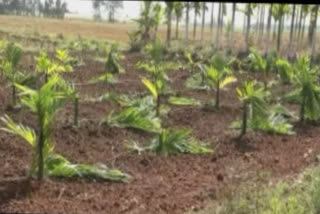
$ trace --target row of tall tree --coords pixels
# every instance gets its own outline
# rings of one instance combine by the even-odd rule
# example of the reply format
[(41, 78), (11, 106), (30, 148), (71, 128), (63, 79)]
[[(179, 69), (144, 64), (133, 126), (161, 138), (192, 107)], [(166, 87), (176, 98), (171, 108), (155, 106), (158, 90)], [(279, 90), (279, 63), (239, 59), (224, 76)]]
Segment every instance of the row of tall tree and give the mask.
[[(288, 57), (291, 57), (295, 50), (300, 47), (305, 38), (305, 32), (308, 31), (307, 38), (309, 50), (312, 55), (315, 51), (317, 22), (319, 9), (319, 5), (276, 4), (262, 4), (252, 3), (242, 4), (232, 3), (232, 9), (230, 14), (227, 14), (227, 10), (226, 3), (218, 2), (213, 3), (201, 2), (193, 2), (167, 1), (163, 4), (148, 1), (150, 2), (143, 2), (143, 6), (139, 20), (140, 30), (142, 25), (149, 25), (143, 27), (145, 36), (142, 38), (155, 38), (156, 35), (148, 36), (152, 32), (156, 34), (158, 26), (164, 18), (167, 28), (166, 40), (170, 46), (170, 40), (174, 39), (172, 32), (172, 22), (176, 20), (175, 29), (176, 27), (175, 39), (179, 39), (179, 25), (185, 18), (185, 32), (184, 39), (187, 44), (190, 39), (189, 37), (190, 17), (191, 10), (194, 15), (192, 36), (195, 41), (196, 37), (199, 15), (201, 18), (201, 42), (204, 42), (204, 31), (206, 24), (206, 13), (211, 7), (210, 34), (210, 39), (216, 50), (220, 49), (221, 45), (222, 37), (227, 38), (227, 47), (228, 51), (232, 50), (233, 46), (235, 27), (235, 18), (239, 13), (243, 14), (244, 20), (243, 30), (244, 40), (244, 50), (249, 51), (251, 43), (260, 44), (264, 44), (264, 54), (269, 53), (272, 44), (279, 53), (280, 47), (284, 45), (289, 45), (286, 47)], [(285, 26), (290, 26), (289, 31), (289, 42), (282, 45), (282, 39)], [(219, 8), (217, 14), (214, 13), (215, 7)], [(253, 33), (257, 36), (250, 37)], [(305, 23), (309, 18), (309, 24)], [(221, 35), (225, 31), (225, 36)], [(225, 21), (228, 17), (228, 22)]]
[(60, 0), (47, 0), (43, 1), (39, 0), (4, 0), (0, 1), (0, 14), (16, 15), (35, 16), (40, 16), (54, 18), (63, 19), (64, 17), (66, 12), (68, 12), (67, 5), (68, 4), (64, 1)]
[(111, 22), (115, 22), (115, 14), (117, 10), (123, 8), (123, 1), (109, 1), (93, 0), (92, 2), (92, 6), (94, 10), (93, 18), (97, 21), (102, 21), (102, 14), (103, 10), (107, 12), (108, 14), (108, 21)]

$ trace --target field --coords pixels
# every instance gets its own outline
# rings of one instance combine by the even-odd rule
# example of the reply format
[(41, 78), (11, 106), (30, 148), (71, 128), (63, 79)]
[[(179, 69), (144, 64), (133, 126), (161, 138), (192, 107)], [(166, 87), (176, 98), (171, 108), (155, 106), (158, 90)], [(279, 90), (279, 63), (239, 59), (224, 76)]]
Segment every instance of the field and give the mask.
[[(8, 16), (0, 15), (0, 23), (2, 26), (1, 31), (27, 36), (40, 36), (38, 35), (55, 37), (58, 35), (62, 35), (65, 37), (76, 37), (80, 36), (84, 38), (93, 39), (106, 40), (118, 42), (123, 45), (126, 45), (129, 40), (127, 33), (137, 28), (134, 22), (126, 22), (113, 24), (107, 23), (98, 23), (90, 20), (74, 19), (57, 20), (44, 18), (23, 17), (15, 16)], [(234, 44), (235, 49), (243, 48), (244, 44), (244, 35), (241, 29), (235, 29)], [(283, 34), (283, 41), (281, 49), (281, 54), (286, 54), (289, 32), (285, 31)], [(159, 36), (163, 39), (165, 39), (166, 33), (166, 25), (159, 25)], [(204, 39), (207, 41), (212, 41), (210, 29), (207, 26), (204, 31)], [(184, 39), (185, 30), (183, 26), (179, 28), (179, 39)], [(201, 34), (200, 23), (197, 28), (196, 40), (198, 44), (199, 42)], [(194, 43), (192, 34), (193, 28), (191, 25), (189, 28), (189, 39)], [(306, 50), (307, 46), (306, 42), (300, 45), (300, 51)], [(222, 37), (222, 46), (225, 47), (227, 42), (226, 37)], [(264, 44), (260, 43), (256, 46), (262, 48)], [(172, 33), (175, 39), (175, 28), (173, 28)], [(255, 42), (254, 37), (252, 37), (252, 42)], [(215, 35), (215, 29), (212, 34)]]
[[(177, 106), (166, 103), (171, 109), (163, 121), (162, 127), (188, 128), (192, 130), (192, 136), (204, 142), (208, 143), (208, 147), (215, 151), (211, 154), (176, 154), (166, 157), (150, 152), (137, 153), (125, 147), (126, 141), (133, 140), (146, 145), (154, 135), (136, 129), (115, 127), (100, 123), (111, 111), (120, 112), (125, 108), (116, 103), (107, 101), (96, 102), (88, 101), (87, 97), (97, 97), (105, 93), (113, 92), (130, 96), (149, 93), (141, 82), (141, 77), (147, 74), (136, 66), (137, 62), (146, 59), (144, 54), (124, 51), (124, 59), (120, 61), (126, 72), (118, 75), (119, 81), (113, 84), (102, 83), (87, 84), (89, 80), (104, 73), (104, 63), (94, 59), (95, 52), (83, 51), (81, 52), (72, 52), (72, 56), (82, 59), (83, 63), (74, 67), (74, 72), (62, 74), (65, 80), (76, 82), (80, 94), (79, 117), (79, 127), (72, 126), (73, 114), (73, 103), (68, 103), (56, 116), (54, 134), (57, 152), (75, 163), (103, 163), (112, 168), (118, 168), (133, 177), (128, 183), (109, 183), (79, 179), (68, 180), (60, 179), (45, 179), (39, 187), (39, 181), (18, 179), (27, 175), (27, 164), (31, 161), (32, 151), (22, 139), (5, 132), (0, 132), (0, 212), (89, 213), (164, 213), (177, 214), (202, 210), (211, 203), (222, 201), (240, 186), (253, 182), (264, 184), (293, 176), (301, 172), (306, 168), (315, 165), (320, 146), (318, 142), (320, 128), (317, 123), (301, 124), (297, 122), (293, 124), (295, 135), (280, 135), (257, 131), (250, 131), (239, 141), (238, 136), (241, 131), (228, 128), (233, 121), (240, 120), (242, 116), (241, 103), (237, 97), (236, 88), (241, 86), (244, 80), (263, 80), (263, 73), (244, 70), (233, 69), (233, 73), (238, 81), (229, 85), (227, 89), (220, 92), (221, 105), (219, 109), (199, 106)], [(75, 36), (80, 35), (85, 38), (113, 40), (128, 42), (126, 31), (135, 27), (131, 24), (107, 25), (83, 21), (67, 20), (61, 21), (23, 18), (0, 16), (0, 23), (3, 31), (29, 35), (42, 31), (48, 34), (62, 34), (66, 36)], [(215, 91), (187, 89), (184, 85), (190, 74), (185, 68), (168, 70), (169, 84), (175, 95), (206, 101), (215, 99)], [(0, 115), (8, 115), (15, 121), (36, 128), (37, 122), (36, 116), (25, 108), (18, 110), (10, 108), (11, 94), (3, 74), (0, 79)], [(25, 51), (19, 69), (28, 72), (34, 72), (35, 57), (40, 53), (36, 51)], [(271, 88), (271, 92), (278, 95), (292, 90), (292, 86), (278, 84)], [(289, 110), (299, 112), (299, 105), (286, 102), (282, 102)], [(41, 46), (37, 41), (30, 43), (25, 39), (23, 45)], [(271, 74), (270, 79), (277, 79), (276, 74)], [(163, 27), (162, 34), (166, 33)]]

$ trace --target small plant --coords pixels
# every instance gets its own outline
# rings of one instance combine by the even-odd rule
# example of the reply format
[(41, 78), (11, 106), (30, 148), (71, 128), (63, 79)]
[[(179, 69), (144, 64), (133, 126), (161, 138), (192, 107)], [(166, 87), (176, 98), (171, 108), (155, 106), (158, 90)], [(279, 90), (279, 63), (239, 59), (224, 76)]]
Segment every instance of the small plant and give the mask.
[(119, 44), (115, 43), (110, 46), (112, 47), (105, 46), (104, 57), (106, 58), (102, 61), (105, 63), (105, 73), (99, 77), (95, 77), (88, 82), (93, 83), (104, 82), (107, 83), (113, 83), (117, 82), (115, 75), (116, 74), (124, 73), (125, 72), (124, 68), (120, 65), (120, 61), (124, 56), (119, 53)]
[(18, 72), (18, 67), (22, 57), (22, 49), (18, 46), (11, 42), (5, 45), (4, 48), (3, 53), (4, 51), (4, 56), (2, 60), (2, 66), (4, 76), (9, 80), (12, 88), (12, 105), (15, 106), (16, 104), (16, 90), (15, 83), (22, 82), (26, 79), (22, 73)]
[(164, 44), (159, 40), (156, 40), (155, 42), (146, 46), (146, 51), (150, 58), (150, 62), (138, 62), (137, 67), (143, 69), (151, 74), (151, 80), (146, 78), (142, 78), (142, 82), (150, 92), (155, 100), (156, 106), (156, 115), (159, 116), (160, 114), (160, 110), (161, 100), (162, 96), (170, 90), (168, 84), (169, 79), (166, 73), (169, 69), (173, 68), (176, 66), (164, 62), (164, 58), (165, 48)]
[(216, 108), (219, 108), (220, 102), (220, 90), (222, 89), (227, 85), (236, 81), (237, 79), (230, 73), (232, 73), (230, 68), (228, 67), (228, 63), (226, 59), (222, 56), (218, 54), (212, 58), (212, 62), (210, 66), (205, 66), (205, 81), (208, 86), (216, 91), (216, 105), (215, 103)]
[(37, 115), (38, 123), (38, 133), (36, 134), (34, 130), (21, 124), (16, 124), (12, 119), (7, 116), (3, 117), (2, 121), (6, 124), (7, 128), (2, 128), (4, 131), (12, 133), (21, 137), (29, 143), (33, 149), (33, 158), (30, 170), (30, 174), (32, 177), (36, 172), (38, 180), (42, 180), (44, 176), (59, 177), (65, 177), (69, 178), (74, 177), (93, 177), (105, 180), (112, 180), (123, 181), (127, 179), (127, 175), (117, 170), (108, 170), (102, 167), (79, 164), (81, 165), (72, 164), (60, 155), (54, 153), (53, 125), (55, 116), (66, 100), (69, 95), (65, 90), (67, 86), (66, 82), (55, 73), (38, 91), (33, 90), (29, 88), (19, 85), (15, 85), (22, 91), (21, 96), (21, 102)]
[(293, 93), (299, 97), (300, 105), (300, 121), (303, 122), (305, 118), (312, 120), (316, 120), (320, 118), (320, 89), (318, 85), (319, 79), (319, 73), (317, 67), (313, 68), (310, 67), (310, 60), (308, 56), (303, 56), (297, 60), (297, 61), (294, 65), (295, 74), (294, 78), (294, 82), (296, 89)]
[(246, 134), (248, 128), (266, 131), (269, 132), (283, 134), (293, 134), (292, 127), (283, 116), (284, 115), (288, 116), (288, 111), (281, 106), (270, 107), (266, 101), (266, 98), (271, 94), (262, 87), (256, 89), (256, 81), (249, 82), (244, 82), (243, 88), (237, 88), (238, 96), (243, 105), (242, 108), (242, 121), (240, 122), (236, 121), (231, 124), (231, 128), (241, 128), (240, 139)]
[(240, 137), (244, 136), (246, 134), (247, 128), (248, 118), (249, 114), (248, 109), (249, 111), (249, 105), (254, 105), (254, 110), (256, 111), (252, 112), (253, 116), (255, 119), (259, 119), (259, 117), (266, 117), (266, 112), (264, 108), (266, 104), (264, 99), (267, 95), (262, 88), (256, 89), (255, 88), (256, 82), (254, 81), (250, 81), (252, 82), (244, 82), (243, 88), (237, 88), (237, 90), (238, 96), (243, 105), (242, 110), (242, 125)]
[(150, 110), (150, 106), (142, 106), (138, 107), (134, 106), (133, 107), (129, 107), (120, 113), (116, 115), (114, 115), (112, 111), (108, 116), (107, 119), (103, 121), (103, 123), (107, 122), (109, 125), (114, 126), (121, 128), (134, 128), (153, 133), (158, 133), (161, 129), (161, 124), (160, 120), (156, 115), (154, 111)]
[(253, 49), (249, 49), (251, 50), (251, 52), (248, 57), (251, 69), (255, 70), (253, 71), (258, 71), (263, 72), (264, 76), (264, 80), (263, 81), (264, 85), (264, 89), (267, 90), (268, 88), (268, 79), (271, 70), (270, 67), (266, 61), (258, 54), (258, 52)]
[(72, 72), (73, 70), (71, 65), (72, 59), (73, 58), (69, 57), (68, 52), (64, 50), (58, 49), (56, 51), (56, 56), (57, 60), (56, 61), (48, 59), (46, 52), (42, 51), (39, 57), (36, 58), (37, 64), (36, 68), (38, 72), (46, 74), (45, 75), (45, 84), (48, 80), (48, 77), (55, 73)]
[(166, 84), (164, 79), (157, 78), (157, 80), (153, 83), (149, 80), (146, 78), (142, 78), (142, 81), (143, 83), (150, 92), (152, 95), (155, 101), (156, 105), (155, 107), (156, 111), (156, 115), (159, 116), (160, 114), (161, 97), (163, 94), (164, 89), (165, 85)]
[(183, 97), (179, 97), (171, 96), (170, 98), (169, 96), (168, 102), (173, 105), (184, 106), (203, 106), (203, 103), (201, 101), (191, 98)]
[(201, 64), (201, 62), (199, 61), (195, 61), (192, 57), (191, 53), (190, 52), (186, 50), (184, 53), (184, 55), (187, 60), (187, 66), (186, 66), (189, 70), (192, 75), (195, 71), (197, 67), (198, 67), (198, 69)]
[(139, 146), (136, 142), (132, 142), (127, 145), (129, 148), (135, 150), (139, 152), (146, 150), (156, 152), (166, 156), (169, 154), (182, 153), (201, 154), (212, 153), (213, 151), (205, 146), (202, 142), (196, 140), (190, 137), (191, 131), (189, 130), (164, 129), (154, 138), (149, 146), (143, 148)]
[(293, 83), (292, 82), (294, 75), (293, 69), (291, 64), (286, 60), (278, 58), (276, 62), (277, 71), (279, 75), (282, 82), (282, 83), (287, 84)]
[(119, 61), (125, 57), (119, 53), (119, 44), (115, 43), (111, 45), (110, 49), (109, 50), (106, 46), (105, 52), (107, 59), (106, 63), (105, 64), (105, 72), (111, 73), (113, 74), (117, 73), (117, 74), (126, 72), (125, 71), (124, 68), (120, 65)]

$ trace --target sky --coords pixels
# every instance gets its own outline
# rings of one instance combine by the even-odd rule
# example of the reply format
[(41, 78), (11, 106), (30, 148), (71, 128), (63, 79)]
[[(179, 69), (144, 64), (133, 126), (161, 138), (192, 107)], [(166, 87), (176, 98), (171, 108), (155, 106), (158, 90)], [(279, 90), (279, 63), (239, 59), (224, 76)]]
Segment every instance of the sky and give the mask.
[[(87, 18), (92, 19), (93, 15), (92, 1), (90, 0), (64, 0), (66, 1), (68, 5), (68, 9), (73, 13), (71, 14), (67, 14), (67, 17), (72, 17)], [(139, 1), (124, 1), (124, 8), (117, 11), (116, 18), (120, 20), (122, 20), (134, 18), (138, 17), (140, 9), (140, 6), (141, 2)]]
[[(67, 14), (67, 17), (75, 17), (92, 19), (93, 15), (92, 1), (90, 0), (64, 0), (66, 1), (68, 5), (68, 9), (72, 12), (71, 14)], [(126, 20), (138, 17), (140, 12), (140, 6), (142, 3), (142, 1), (124, 1), (124, 8), (118, 10), (116, 15), (116, 19), (121, 20)], [(238, 12), (237, 14), (236, 12), (236, 26), (242, 26), (243, 22), (243, 14)], [(206, 23), (210, 23), (211, 11), (211, 3), (207, 3), (209, 8), (207, 12), (206, 10)], [(228, 13), (227, 19), (231, 19), (231, 11), (232, 5), (231, 3), (227, 3), (227, 15)], [(193, 15), (193, 10), (190, 10), (190, 23), (193, 23), (194, 13)], [(218, 11), (218, 6), (217, 2), (214, 6), (214, 10), (215, 18)], [(198, 17), (198, 23), (201, 23), (201, 17)], [(104, 11), (105, 15), (106, 17), (106, 11), (105, 13)]]

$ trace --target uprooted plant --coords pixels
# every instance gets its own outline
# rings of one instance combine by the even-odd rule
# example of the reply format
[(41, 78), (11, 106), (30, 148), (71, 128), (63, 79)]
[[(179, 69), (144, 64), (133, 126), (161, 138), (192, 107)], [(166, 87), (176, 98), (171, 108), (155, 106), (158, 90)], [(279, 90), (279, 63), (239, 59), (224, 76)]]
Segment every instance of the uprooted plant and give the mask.
[(69, 178), (76, 177), (87, 177), (105, 180), (124, 181), (129, 177), (127, 175), (117, 170), (109, 170), (104, 167), (106, 166), (94, 166), (83, 164), (72, 164), (62, 156), (55, 153), (54, 150), (54, 134), (53, 130), (55, 117), (60, 108), (62, 107), (69, 95), (68, 88), (67, 83), (56, 74), (54, 74), (49, 79), (47, 83), (43, 85), (40, 89), (34, 90), (24, 86), (16, 84), (16, 87), (21, 90), (21, 102), (36, 114), (38, 122), (37, 129), (37, 133), (29, 127), (26, 127), (21, 124), (17, 124), (10, 118), (8, 116), (2, 117), (2, 121), (6, 124), (6, 128), (2, 128), (2, 130), (12, 133), (21, 137), (29, 143), (33, 149), (33, 157), (30, 169), (30, 176), (37, 174), (37, 179), (42, 180), (44, 176), (55, 177), (65, 177)]

